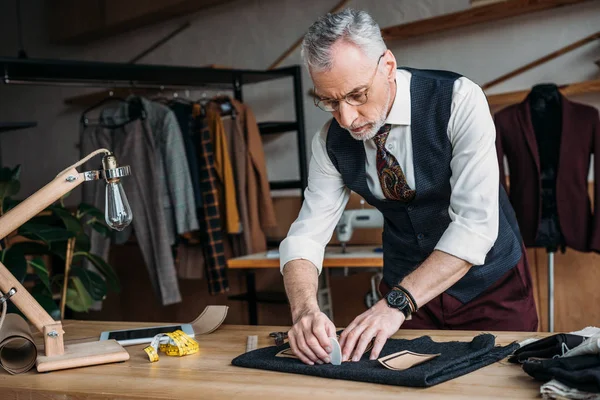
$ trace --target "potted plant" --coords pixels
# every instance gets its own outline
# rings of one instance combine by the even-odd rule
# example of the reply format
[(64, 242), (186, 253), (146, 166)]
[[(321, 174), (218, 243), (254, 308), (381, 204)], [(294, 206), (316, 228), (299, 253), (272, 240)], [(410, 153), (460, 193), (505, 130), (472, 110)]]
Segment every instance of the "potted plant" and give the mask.
[[(24, 224), (1, 242), (0, 260), (15, 277), (28, 288), (33, 296), (48, 313), (56, 320), (64, 317), (66, 307), (77, 312), (87, 312), (95, 301), (104, 300), (109, 290), (118, 292), (120, 289), (118, 277), (113, 268), (102, 258), (90, 252), (90, 239), (88, 233), (91, 228), (108, 237), (112, 233), (105, 223), (103, 212), (91, 205), (83, 203), (72, 209), (65, 207), (64, 200), (68, 194), (38, 215)], [(20, 190), (19, 174), (22, 169), (18, 166), (12, 169), (5, 167), (0, 169), (0, 216), (20, 202), (13, 198)], [(64, 272), (59, 268), (50, 269), (45, 260), (58, 260), (60, 264), (64, 264)], [(93, 271), (83, 267), (84, 260), (89, 260), (97, 271)], [(10, 312), (20, 313), (17, 308), (8, 302)]]

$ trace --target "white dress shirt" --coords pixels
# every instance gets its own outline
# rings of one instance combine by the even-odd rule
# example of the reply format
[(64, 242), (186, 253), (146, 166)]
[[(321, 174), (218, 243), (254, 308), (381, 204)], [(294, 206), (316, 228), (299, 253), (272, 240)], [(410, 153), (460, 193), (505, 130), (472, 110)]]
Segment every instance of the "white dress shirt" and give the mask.
[[(447, 134), (452, 146), (450, 187), (452, 191), (448, 210), (451, 222), (434, 248), (448, 253), (475, 265), (483, 265), (486, 255), (497, 239), (499, 220), (499, 170), (495, 145), (495, 127), (485, 95), (479, 86), (462, 76), (454, 83), (450, 118), (448, 124)], [(348, 202), (350, 191), (345, 185), (341, 175), (332, 163), (326, 149), (326, 139), (331, 119), (312, 140), (312, 155), (309, 168), (308, 185), (305, 191), (305, 198), (298, 217), (291, 226), (286, 238), (280, 244), (280, 271), (290, 260), (303, 259), (311, 261), (321, 273), (325, 248), (331, 238), (337, 223)], [(409, 186), (418, 192), (419, 188), (415, 186), (415, 172), (411, 134), (411, 109), (410, 88), (411, 72), (397, 69), (396, 80), (397, 86), (395, 99), (386, 121), (392, 128), (386, 141), (386, 149), (395, 156), (404, 172)], [(365, 165), (368, 187), (375, 197), (384, 199), (376, 168), (376, 145), (372, 139), (364, 142), (366, 157)]]

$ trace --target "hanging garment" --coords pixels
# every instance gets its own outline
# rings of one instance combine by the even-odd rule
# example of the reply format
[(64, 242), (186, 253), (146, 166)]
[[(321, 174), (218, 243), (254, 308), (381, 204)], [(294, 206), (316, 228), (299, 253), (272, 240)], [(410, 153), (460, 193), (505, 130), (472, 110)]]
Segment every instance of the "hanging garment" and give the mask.
[(199, 168), (196, 150), (198, 145), (196, 142), (193, 128), (194, 120), (192, 116), (192, 103), (172, 102), (168, 105), (176, 117), (182, 136), (184, 146), (189, 168), (196, 209), (198, 210), (202, 205), (202, 199), (200, 185)]
[[(588, 194), (588, 175), (591, 154), (600, 154), (600, 122), (598, 110), (589, 106), (573, 102), (560, 95), (561, 111), (561, 136), (556, 175), (556, 208), (561, 231), (567, 246), (579, 251), (600, 251), (600, 212), (592, 213), (590, 200)], [(496, 145), (500, 169), (501, 183), (506, 186), (503, 160), (506, 154), (510, 175), (509, 197), (515, 212), (525, 245), (529, 247), (535, 247), (542, 218), (542, 169), (536, 135), (533, 124), (529, 96), (523, 102), (508, 107), (495, 114), (496, 138)], [(596, 179), (594, 185), (594, 198), (600, 198), (600, 180)], [(594, 163), (594, 176), (600, 176), (600, 163)]]
[(265, 229), (270, 228), (275, 228), (277, 224), (266, 167), (265, 157), (262, 140), (254, 114), (250, 108), (240, 102), (235, 100), (231, 100), (237, 114), (243, 116), (245, 140), (247, 148), (246, 169), (247, 178), (246, 182), (247, 186), (246, 198), (249, 217), (249, 226), (251, 241), (248, 251), (252, 253), (261, 252), (266, 250), (266, 240)]
[(175, 263), (178, 277), (181, 279), (203, 279), (204, 275), (203, 272), (205, 268), (205, 264), (204, 251), (202, 246), (198, 244), (192, 244), (180, 243), (177, 247)]
[[(180, 302), (181, 298), (170, 244), (163, 201), (159, 167), (156, 163), (158, 149), (147, 119), (133, 121), (118, 128), (110, 129), (102, 126), (83, 128), (81, 135), (81, 152), (86, 155), (99, 148), (105, 148), (114, 152), (120, 165), (129, 165), (132, 171), (131, 175), (121, 180), (133, 213), (132, 225), (155, 292), (163, 305), (167, 305)], [(92, 185), (83, 185), (83, 201), (104, 210), (105, 181), (99, 181)], [(90, 230), (91, 252), (107, 260), (111, 242), (95, 230)], [(122, 120), (118, 114), (105, 113), (102, 118), (107, 124), (111, 120)], [(98, 165), (90, 161), (83, 166), (82, 170), (98, 169)]]
[[(157, 149), (155, 153), (155, 162), (160, 183), (162, 203), (165, 210), (165, 219), (167, 226), (169, 244), (174, 245), (176, 241), (176, 236), (198, 230), (198, 221), (192, 183), (188, 161), (186, 156), (183, 137), (174, 113), (167, 107), (162, 104), (140, 97), (142, 105), (147, 114), (147, 121)], [(130, 228), (116, 234), (116, 243), (123, 243), (127, 241), (131, 233)], [(118, 113), (127, 115), (127, 104), (120, 106)]]
[(507, 346), (495, 346), (495, 337), (490, 334), (482, 334), (473, 338), (472, 342), (436, 342), (426, 335), (413, 340), (399, 339), (388, 339), (380, 354), (380, 358), (406, 350), (416, 353), (428, 355), (438, 355), (422, 363), (402, 371), (386, 369), (378, 360), (369, 360), (370, 353), (365, 353), (359, 362), (344, 362), (340, 365), (325, 364), (321, 365), (308, 365), (296, 358), (276, 357), (281, 350), (289, 349), (289, 344), (267, 347), (244, 353), (231, 361), (234, 366), (301, 374), (329, 378), (403, 386), (429, 387), (461, 376), (503, 359), (515, 350), (518, 345), (514, 343)]
[(223, 232), (218, 201), (219, 197), (216, 185), (217, 179), (214, 162), (213, 148), (210, 132), (202, 116), (198, 115), (195, 121), (195, 127), (196, 133), (199, 137), (198, 157), (200, 169), (200, 180), (202, 196), (202, 211), (200, 221), (200, 238), (205, 250), (206, 273), (210, 294), (216, 294), (224, 293), (229, 290), (223, 241)]
[[(237, 204), (236, 191), (233, 169), (230, 158), (229, 148), (223, 123), (219, 112), (213, 107), (207, 107), (206, 120), (211, 135), (213, 146), (215, 171), (219, 180), (221, 197), (223, 200), (222, 209), (224, 212), (226, 232), (230, 234), (237, 234), (241, 232), (241, 223)], [(215, 104), (214, 106), (219, 107)]]
[(233, 166), (236, 192), (236, 196), (242, 231), (240, 235), (230, 235), (228, 238), (231, 244), (232, 256), (237, 257), (249, 254), (252, 240), (249, 219), (249, 215), (247, 195), (247, 162), (248, 156), (246, 142), (244, 131), (245, 121), (243, 115), (239, 114), (234, 108), (230, 115), (222, 116), (222, 119), (229, 147), (230, 157)]

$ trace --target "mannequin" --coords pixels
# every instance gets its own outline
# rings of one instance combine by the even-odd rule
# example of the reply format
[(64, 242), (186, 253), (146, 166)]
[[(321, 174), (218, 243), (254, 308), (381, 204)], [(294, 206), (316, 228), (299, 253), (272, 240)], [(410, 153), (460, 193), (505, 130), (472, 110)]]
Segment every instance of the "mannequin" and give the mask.
[(533, 87), (528, 97), (532, 123), (536, 138), (540, 163), (541, 215), (540, 223), (535, 242), (535, 247), (545, 247), (548, 253), (548, 299), (549, 331), (553, 333), (554, 327), (554, 253), (560, 248), (564, 254), (566, 245), (564, 237), (561, 231), (557, 212), (556, 189), (556, 181), (559, 162), (560, 147), (562, 130), (562, 111), (561, 96), (556, 85), (552, 84), (541, 84)]

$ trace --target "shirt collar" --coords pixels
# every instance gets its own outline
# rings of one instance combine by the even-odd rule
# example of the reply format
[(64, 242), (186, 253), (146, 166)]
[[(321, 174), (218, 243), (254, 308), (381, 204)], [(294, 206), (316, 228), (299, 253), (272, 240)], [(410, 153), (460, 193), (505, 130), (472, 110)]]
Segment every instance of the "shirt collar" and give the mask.
[(386, 123), (394, 125), (411, 125), (411, 111), (410, 88), (410, 72), (401, 69), (397, 69), (396, 74), (396, 94), (393, 105), (387, 118)]

